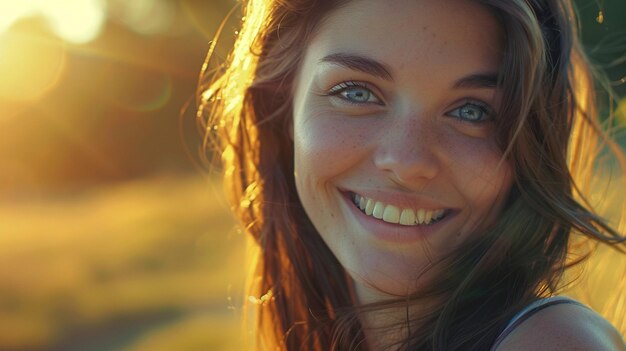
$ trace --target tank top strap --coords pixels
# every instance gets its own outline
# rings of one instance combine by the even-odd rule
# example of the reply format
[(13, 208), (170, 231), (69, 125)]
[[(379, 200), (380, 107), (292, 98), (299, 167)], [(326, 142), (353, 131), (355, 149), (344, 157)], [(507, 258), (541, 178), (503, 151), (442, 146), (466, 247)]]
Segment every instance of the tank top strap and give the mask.
[(512, 318), (504, 329), (497, 338), (490, 351), (495, 351), (496, 349), (509, 334), (518, 326), (533, 315), (547, 307), (559, 304), (573, 304), (588, 308), (587, 306), (571, 298), (563, 296), (554, 296), (552, 297), (540, 299), (533, 302), (520, 311)]

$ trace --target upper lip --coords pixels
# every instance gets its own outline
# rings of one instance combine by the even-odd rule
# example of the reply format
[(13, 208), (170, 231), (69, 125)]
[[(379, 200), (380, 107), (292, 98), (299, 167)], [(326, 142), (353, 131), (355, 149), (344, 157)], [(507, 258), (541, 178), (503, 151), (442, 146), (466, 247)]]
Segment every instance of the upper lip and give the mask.
[(452, 209), (450, 207), (427, 196), (420, 194), (410, 194), (394, 191), (388, 191), (372, 189), (364, 190), (356, 190), (340, 189), (341, 192), (349, 195), (351, 200), (355, 194), (387, 204), (393, 205), (400, 208), (406, 208), (430, 210)]

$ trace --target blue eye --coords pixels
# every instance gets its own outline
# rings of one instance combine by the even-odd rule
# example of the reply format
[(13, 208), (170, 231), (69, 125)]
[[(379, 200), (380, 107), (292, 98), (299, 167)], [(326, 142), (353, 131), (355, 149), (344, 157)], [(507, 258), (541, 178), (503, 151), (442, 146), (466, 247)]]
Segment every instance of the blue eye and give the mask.
[(340, 94), (347, 99), (356, 102), (367, 102), (369, 101), (371, 96), (371, 92), (365, 89), (361, 88), (351, 88), (345, 90), (341, 93)]
[(485, 122), (493, 118), (493, 114), (491, 110), (488, 106), (481, 103), (473, 102), (468, 102), (460, 107), (453, 110), (447, 113), (447, 115), (458, 118), (464, 121), (475, 123)]
[(370, 89), (365, 83), (350, 81), (346, 81), (348, 82), (343, 82), (335, 86), (330, 89), (328, 95), (333, 96), (337, 96), (346, 101), (353, 104), (367, 104), (371, 103), (378, 104), (383, 104)]

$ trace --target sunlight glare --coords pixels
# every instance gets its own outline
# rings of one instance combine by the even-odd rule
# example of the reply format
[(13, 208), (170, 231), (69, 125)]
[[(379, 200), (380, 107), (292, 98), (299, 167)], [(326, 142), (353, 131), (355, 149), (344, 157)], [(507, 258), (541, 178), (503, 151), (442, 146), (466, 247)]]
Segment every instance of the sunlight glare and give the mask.
[(127, 1), (120, 0), (111, 2), (110, 6), (120, 12), (114, 17), (119, 17), (129, 28), (138, 33), (146, 35), (151, 35), (166, 32), (170, 29), (174, 20), (173, 15), (176, 11), (172, 2), (164, 0), (141, 0)]
[(65, 68), (66, 56), (65, 44), (60, 39), (52, 38), (43, 38), (31, 35), (22, 35), (15, 33), (6, 33), (0, 37), (0, 73), (3, 77), (0, 81), (0, 99), (17, 102), (35, 101), (39, 99), (55, 87)]
[(40, 8), (49, 21), (52, 28), (55, 33), (64, 39), (70, 42), (80, 44), (88, 42), (96, 38), (102, 30), (106, 17), (105, 4), (104, 0), (58, 0), (56, 1), (40, 1)]
[(17, 21), (22, 18), (31, 16), (36, 14), (36, 9), (32, 1), (24, 1), (17, 4), (16, 6), (14, 2), (6, 1), (0, 1), (0, 35), (4, 32), (9, 28)]
[(39, 15), (43, 17), (49, 25), (51, 30), (57, 35), (67, 41), (72, 43), (81, 44), (86, 43), (98, 37), (103, 28), (106, 18), (106, 4), (105, 0), (23, 0), (19, 1), (0, 1), (0, 34), (11, 27), (11, 25), (20, 19)]

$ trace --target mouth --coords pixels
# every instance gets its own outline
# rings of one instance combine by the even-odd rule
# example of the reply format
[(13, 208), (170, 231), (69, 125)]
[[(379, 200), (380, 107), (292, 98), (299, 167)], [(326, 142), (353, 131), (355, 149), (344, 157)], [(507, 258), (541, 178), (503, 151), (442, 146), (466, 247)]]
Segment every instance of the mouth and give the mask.
[(351, 192), (348, 195), (352, 202), (363, 214), (391, 224), (396, 224), (404, 226), (431, 226), (445, 219), (450, 214), (451, 210), (445, 209), (408, 208), (386, 203)]

